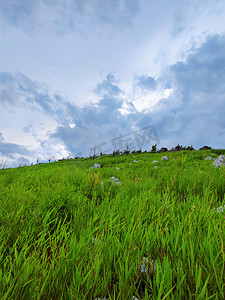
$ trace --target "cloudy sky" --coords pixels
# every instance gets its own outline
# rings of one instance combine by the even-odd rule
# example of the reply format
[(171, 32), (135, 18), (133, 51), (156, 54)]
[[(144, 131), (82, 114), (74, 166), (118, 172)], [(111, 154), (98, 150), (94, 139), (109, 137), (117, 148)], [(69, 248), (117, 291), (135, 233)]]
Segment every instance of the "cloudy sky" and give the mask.
[(96, 148), (96, 152), (111, 153), (117, 149), (124, 150), (127, 144), (130, 150), (139, 149), (150, 151), (153, 144), (157, 144), (157, 149), (164, 147), (170, 148), (177, 145), (192, 146), (196, 149), (206, 145), (216, 148), (225, 148), (225, 4), (224, 0), (47, 0), (0, 0), (0, 164), (7, 161), (8, 166), (36, 163), (37, 159), (44, 161), (49, 158), (55, 159), (79, 156), (88, 157)]

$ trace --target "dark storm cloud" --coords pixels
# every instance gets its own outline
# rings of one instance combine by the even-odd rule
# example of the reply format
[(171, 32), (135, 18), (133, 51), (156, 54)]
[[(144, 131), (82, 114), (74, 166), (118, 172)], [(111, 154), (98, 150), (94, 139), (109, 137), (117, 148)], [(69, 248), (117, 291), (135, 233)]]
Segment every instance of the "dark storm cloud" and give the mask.
[(208, 37), (203, 45), (187, 58), (186, 62), (179, 62), (172, 66), (171, 65), (171, 70), (175, 77), (177, 83), (179, 87), (182, 92), (184, 98), (195, 96), (197, 94), (202, 94), (206, 93), (210, 95), (220, 95), (224, 93), (225, 89), (225, 71), (224, 73), (225, 65), (225, 36), (215, 35)]
[(153, 77), (146, 75), (135, 76), (135, 82), (134, 84), (135, 88), (139, 88), (142, 92), (143, 93), (147, 93), (156, 89), (157, 85), (157, 81)]
[(170, 141), (170, 146), (179, 144), (194, 145), (198, 148), (206, 144), (216, 147), (224, 147), (225, 129), (225, 121), (224, 117), (225, 105), (225, 48), (225, 36), (215, 35), (208, 37), (204, 43), (190, 55), (187, 58), (185, 62), (178, 62), (170, 67), (171, 75), (170, 84), (174, 91), (169, 97), (160, 101), (155, 108), (155, 113), (150, 113), (146, 111), (146, 115), (142, 115), (138, 122), (139, 126), (144, 126), (148, 115), (152, 117), (153, 122), (157, 129), (161, 140)]
[(98, 95), (103, 96), (103, 95), (107, 95), (111, 97), (118, 96), (118, 95), (123, 93), (119, 86), (115, 84), (116, 82), (115, 77), (113, 74), (109, 73), (106, 77), (106, 80), (102, 80), (104, 81), (96, 86), (98, 87), (93, 91)]
[(66, 118), (65, 112), (67, 103), (59, 94), (51, 95), (46, 85), (30, 80), (28, 77), (21, 73), (17, 73), (14, 77), (11, 73), (4, 73), (0, 72), (0, 105), (2, 104), (7, 107), (8, 105), (11, 109), (13, 106), (16, 111), (16, 107), (25, 107), (30, 108), (34, 110), (42, 111), (46, 114), (52, 117), (61, 122)]
[[(97, 85), (95, 92), (101, 97), (97, 103), (92, 103), (79, 109), (71, 105), (67, 105), (70, 112), (71, 118), (76, 125), (73, 129), (67, 126), (58, 126), (54, 133), (49, 134), (49, 138), (60, 139), (71, 153), (75, 154), (76, 151), (88, 151), (93, 146), (102, 142), (105, 142), (123, 132), (129, 132), (137, 116), (137, 112), (133, 104), (128, 101), (126, 102), (133, 112), (126, 116), (122, 115), (119, 109), (122, 107), (125, 100), (120, 97), (121, 94), (124, 95), (124, 91), (120, 89), (116, 82), (115, 76), (111, 74), (107, 74), (106, 79)], [(86, 156), (90, 154), (86, 152)]]
[(31, 153), (27, 148), (21, 145), (16, 144), (12, 143), (8, 143), (4, 142), (4, 138), (1, 132), (0, 135), (0, 155), (10, 158), (13, 158), (15, 154), (24, 155), (30, 155)]

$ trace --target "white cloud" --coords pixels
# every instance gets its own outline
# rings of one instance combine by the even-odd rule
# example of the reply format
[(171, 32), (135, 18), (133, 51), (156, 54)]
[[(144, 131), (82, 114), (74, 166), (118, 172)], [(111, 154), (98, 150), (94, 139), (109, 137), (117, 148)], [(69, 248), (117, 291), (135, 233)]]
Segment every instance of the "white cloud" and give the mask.
[(133, 103), (138, 111), (141, 112), (144, 110), (153, 111), (154, 111), (154, 108), (157, 108), (157, 104), (159, 103), (162, 98), (168, 98), (173, 91), (172, 89), (165, 89), (165, 90), (149, 92), (149, 93), (145, 95), (140, 93), (138, 93), (134, 96)]
[(108, 149), (111, 140), (115, 137), (152, 124), (156, 126), (162, 145), (175, 146), (182, 138), (182, 143), (200, 145), (209, 143), (216, 148), (220, 143), (224, 128), (223, 116), (224, 90), (224, 41), (225, 25), (224, 21), (225, 5), (223, 0), (203, 1), (157, 1), (137, 0), (81, 1), (72, 0), (66, 1), (20, 1), (0, 1), (1, 60), (0, 65), (0, 108), (1, 112), (0, 125), (0, 147), (2, 155), (9, 151), (10, 156), (16, 155), (15, 149), (22, 160), (39, 155), (46, 156), (48, 151), (60, 155), (76, 154), (85, 150), (87, 156), (91, 147), (96, 144), (105, 142), (104, 147)]

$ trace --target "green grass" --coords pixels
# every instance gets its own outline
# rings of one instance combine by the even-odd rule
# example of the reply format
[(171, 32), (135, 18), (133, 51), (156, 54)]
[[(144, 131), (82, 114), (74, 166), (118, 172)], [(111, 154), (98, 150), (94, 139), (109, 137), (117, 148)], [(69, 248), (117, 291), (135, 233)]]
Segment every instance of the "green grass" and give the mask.
[[(225, 243), (225, 212), (216, 210), (225, 204), (225, 167), (214, 168), (211, 160), (203, 160), (214, 151), (190, 151), (159, 153), (145, 153), (118, 157), (104, 156), (98, 159), (80, 159), (43, 164), (27, 167), (0, 170), (0, 291), (1, 299), (101, 299), (130, 299), (134, 296), (139, 299), (225, 299), (224, 247)], [(113, 184), (109, 181), (112, 175), (120, 180), (121, 185)], [(94, 163), (100, 163), (103, 168), (90, 170)], [(169, 161), (160, 160), (165, 155), (169, 157)], [(159, 161), (153, 164), (154, 159)]]

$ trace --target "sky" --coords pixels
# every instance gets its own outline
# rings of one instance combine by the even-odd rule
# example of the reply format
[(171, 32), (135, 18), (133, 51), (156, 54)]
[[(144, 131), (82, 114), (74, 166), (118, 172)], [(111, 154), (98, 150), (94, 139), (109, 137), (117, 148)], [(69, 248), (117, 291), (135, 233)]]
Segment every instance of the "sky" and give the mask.
[(93, 154), (108, 153), (123, 149), (150, 151), (153, 145), (157, 144), (157, 150), (164, 146), (170, 149), (178, 144), (184, 146), (193, 146), (196, 150), (206, 145), (216, 149), (225, 149), (225, 2), (221, 0), (94, 0), (0, 0), (0, 166), (10, 167), (46, 161), (72, 157), (88, 157)]

